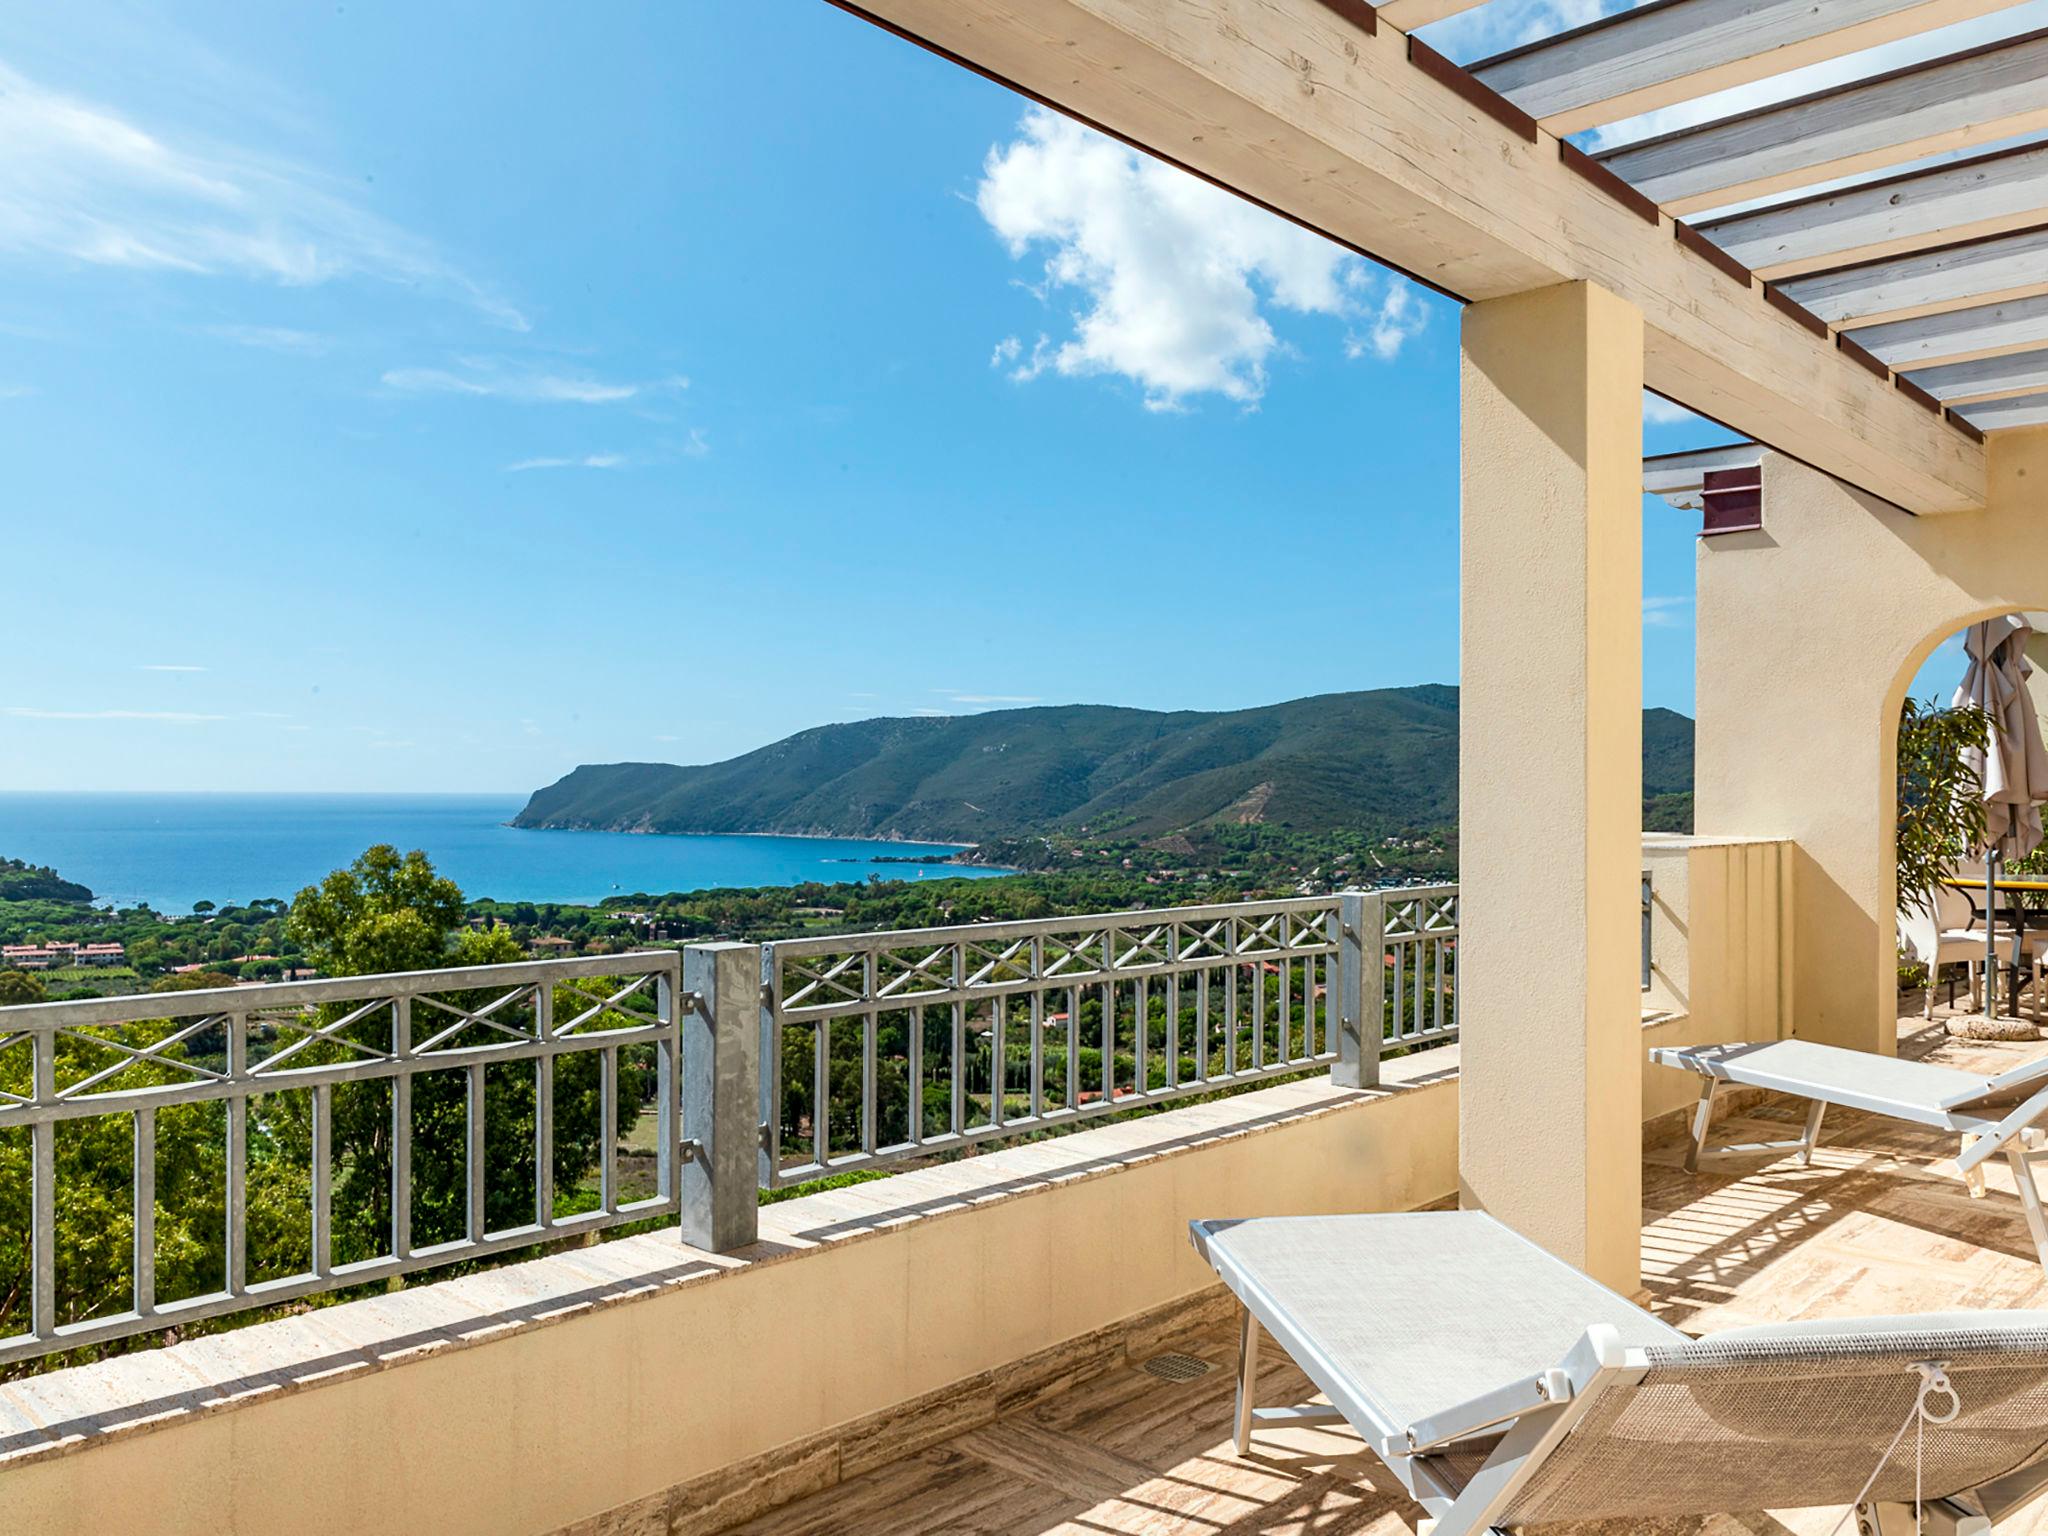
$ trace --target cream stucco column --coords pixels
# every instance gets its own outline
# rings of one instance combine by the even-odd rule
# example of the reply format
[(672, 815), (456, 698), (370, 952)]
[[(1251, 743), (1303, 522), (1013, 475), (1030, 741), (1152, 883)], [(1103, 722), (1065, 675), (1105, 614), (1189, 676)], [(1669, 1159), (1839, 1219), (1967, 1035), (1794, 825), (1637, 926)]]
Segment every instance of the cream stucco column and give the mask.
[(1464, 1204), (1484, 1208), (1625, 1294), (1638, 1288), (1640, 1211), (1641, 471), (1642, 316), (1631, 305), (1592, 285), (1571, 284), (1473, 305), (1463, 314), (1460, 864), (1461, 1181)]

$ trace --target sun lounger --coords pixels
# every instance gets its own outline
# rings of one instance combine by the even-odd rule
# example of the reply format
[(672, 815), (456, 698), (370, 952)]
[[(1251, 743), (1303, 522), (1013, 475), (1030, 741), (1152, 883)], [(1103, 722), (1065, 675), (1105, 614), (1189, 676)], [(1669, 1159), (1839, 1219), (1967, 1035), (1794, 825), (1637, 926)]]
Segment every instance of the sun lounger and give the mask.
[[(1193, 1242), (1243, 1304), (1236, 1437), (1242, 1455), (1260, 1427), (1345, 1421), (1449, 1536), (1572, 1521), (1654, 1519), (1862, 1503), (1877, 1530), (1877, 1506), (1912, 1501), (1918, 1476), (1928, 1531), (1981, 1532), (2048, 1486), (2048, 1313), (1967, 1313), (1785, 1324), (1690, 1339), (1480, 1212), (1195, 1221)], [(1290, 1355), (1330, 1407), (1259, 1409), (1253, 1399), (1261, 1327)], [(1919, 1403), (1925, 1410), (1918, 1466), (1908, 1426)]]
[[(1650, 1060), (1703, 1077), (1686, 1166), (1696, 1172), (1703, 1164), (1761, 1152), (1796, 1151), (1807, 1165), (1818, 1143), (1824, 1109), (1833, 1104), (1958, 1134), (1966, 1140), (1956, 1166), (1981, 1195), (1981, 1164), (2002, 1152), (2011, 1166), (2028, 1226), (2043, 1268), (2048, 1270), (2048, 1223), (2033, 1166), (2048, 1157), (2040, 1122), (2048, 1119), (2048, 1057), (1992, 1077), (1800, 1040), (1654, 1049)], [(1706, 1147), (1715, 1097), (1725, 1086), (1744, 1086), (1786, 1093), (1812, 1102), (1800, 1140)]]

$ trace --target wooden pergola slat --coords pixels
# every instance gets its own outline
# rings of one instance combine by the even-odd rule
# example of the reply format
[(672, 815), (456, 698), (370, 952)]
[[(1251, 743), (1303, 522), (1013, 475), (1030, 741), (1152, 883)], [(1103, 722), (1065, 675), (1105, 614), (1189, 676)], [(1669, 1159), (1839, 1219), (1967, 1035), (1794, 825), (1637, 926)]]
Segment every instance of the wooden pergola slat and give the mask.
[(2048, 225), (2011, 234), (1813, 275), (1782, 284), (1786, 294), (1833, 325), (1878, 323), (2048, 293)]
[(1485, 0), (1389, 0), (1378, 8), (1379, 19), (1403, 31), (1412, 31), (1429, 24), (1476, 8)]
[(1761, 276), (1776, 279), (2005, 233), (2048, 221), (2048, 143), (2034, 143), (1701, 223), (1697, 230)]
[(1744, 0), (1654, 0), (1648, 4), (1494, 56), (1472, 66), (1473, 74), (1559, 134), (1565, 134), (1746, 84), (2006, 8), (2017, 0)]
[(1906, 371), (1938, 365), (2013, 354), (2048, 345), (2048, 295), (1858, 329), (1845, 334), (1896, 370)]
[(1946, 404), (1957, 405), (2011, 398), (2034, 393), (2048, 392), (2048, 350), (2037, 350), (1919, 370), (1911, 375), (1912, 382)]
[(1694, 212), (2048, 129), (2048, 32), (2037, 32), (1824, 91), (1771, 107), (1619, 147), (1600, 156), (1603, 163), (1674, 214)]
[(1957, 413), (1981, 431), (1991, 431), (2048, 424), (2048, 393), (2041, 393), (1961, 408)]

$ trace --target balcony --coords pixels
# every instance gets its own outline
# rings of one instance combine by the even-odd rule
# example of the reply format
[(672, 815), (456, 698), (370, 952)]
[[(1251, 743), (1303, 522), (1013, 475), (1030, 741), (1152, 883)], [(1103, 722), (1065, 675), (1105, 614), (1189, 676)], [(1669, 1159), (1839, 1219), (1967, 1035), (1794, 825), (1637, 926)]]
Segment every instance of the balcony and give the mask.
[[(375, 1283), (401, 1288), (0, 1386), (0, 1483), (34, 1530), (82, 1530), (227, 1498), (241, 1528), (647, 1531), (984, 1528), (976, 1499), (1002, 1506), (985, 1527), (1275, 1528), (1400, 1514), (1340, 1438), (1309, 1432), (1247, 1464), (1221, 1454), (1223, 1373), (1175, 1381), (1143, 1369), (1165, 1355), (1220, 1362), (1229, 1312), (1185, 1239), (1189, 1218), (1231, 1213), (1420, 1208), (1456, 1200), (1459, 1159), (1459, 891), (1421, 889), (686, 951), (11, 1010), (0, 1049), (34, 1053), (34, 1082), (0, 1109), (0, 1133), (34, 1142), (34, 1329), (0, 1343), (11, 1360)], [(1827, 1306), (1867, 1250), (1900, 1284), (2022, 1296), (2038, 1279), (2010, 1207), (1969, 1206), (1928, 1173), (1888, 1187), (1879, 1160), (1928, 1165), (1943, 1149), (1851, 1126), (1811, 1174), (1768, 1171), (1740, 1181), (1685, 1179), (1668, 1133), (1692, 1095), (1676, 1074), (1646, 1073), (1645, 1285), (1674, 1317)], [(62, 1247), (79, 1232), (52, 1151), (62, 1126), (112, 1117), (147, 1145), (160, 1118), (198, 1103), (225, 1106), (226, 1210), (244, 1211), (293, 1099), (308, 1122), (302, 1273), (255, 1274), (243, 1224), (230, 1222), (218, 1289), (161, 1295), (141, 1236), (129, 1304), (57, 1304)], [(1781, 842), (1658, 838), (1644, 844), (1642, 1047), (1784, 1032), (1791, 853)], [(643, 1188), (621, 1172), (622, 1115), (607, 1109), (599, 1168), (577, 1202), (550, 1186), (552, 1115), (535, 1115), (533, 1148), (510, 1156), (482, 1113), (511, 1075), (546, 1105), (579, 1062), (608, 1091), (643, 1066), (655, 1164)], [(352, 1151), (337, 1132), (337, 1097), (371, 1088), (391, 1117), (383, 1252), (342, 1251)], [(445, 1156), (403, 1111), (431, 1101), (455, 1117), (457, 1208), (410, 1209), (420, 1167)], [(895, 1168), (893, 1176), (758, 1204), (756, 1187)], [(1960, 1242), (1929, 1216), (1911, 1248), (1891, 1228), (1936, 1204), (1970, 1218)], [(347, 1472), (388, 1447), (391, 1424), (406, 1424), (406, 1453), (371, 1480)], [(542, 1244), (544, 1256), (438, 1279), (430, 1271)], [(236, 1468), (290, 1462), (301, 1478), (243, 1479)], [(146, 1178), (131, 1189), (140, 1232), (153, 1212)]]

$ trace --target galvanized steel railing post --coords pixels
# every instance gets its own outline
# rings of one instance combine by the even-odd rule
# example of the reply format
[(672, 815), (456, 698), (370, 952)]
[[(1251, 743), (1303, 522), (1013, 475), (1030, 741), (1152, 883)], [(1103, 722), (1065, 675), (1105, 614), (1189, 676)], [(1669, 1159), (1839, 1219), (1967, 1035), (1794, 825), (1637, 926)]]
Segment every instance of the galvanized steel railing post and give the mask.
[(1338, 1032), (1331, 1080), (1344, 1087), (1374, 1087), (1378, 1085), (1384, 1009), (1384, 895), (1378, 891), (1347, 891), (1340, 894), (1338, 909)]
[(688, 1158), (681, 1171), (680, 1229), (685, 1243), (722, 1253), (750, 1244), (757, 1238), (761, 1059), (760, 1010), (762, 947), (754, 944), (716, 943), (686, 947), (683, 958), (683, 1116)]

